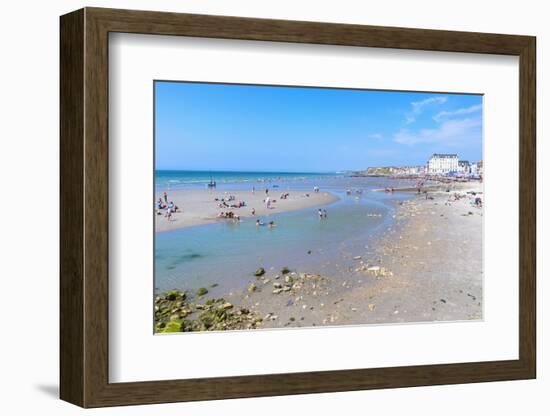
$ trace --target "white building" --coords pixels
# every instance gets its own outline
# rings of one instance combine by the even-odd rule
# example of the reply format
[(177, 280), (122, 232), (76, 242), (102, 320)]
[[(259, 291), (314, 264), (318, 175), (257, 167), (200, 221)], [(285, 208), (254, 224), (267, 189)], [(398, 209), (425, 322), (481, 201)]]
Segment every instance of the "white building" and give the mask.
[(467, 161), (466, 161), (463, 160), (458, 162), (458, 168), (457, 172), (462, 175), (467, 176), (470, 174), (470, 163)]
[(479, 176), (483, 176), (484, 172), (483, 165), (483, 160), (479, 161), (478, 160), (477, 166), (478, 170), (478, 174)]
[(404, 166), (400, 167), (392, 167), (393, 171), (392, 173), (396, 175), (421, 175), (425, 173), (425, 166)]
[(452, 172), (457, 172), (459, 169), (458, 161), (459, 162), (457, 154), (433, 154), (427, 163), (427, 168), (428, 174), (432, 174), (443, 175), (448, 174)]
[(408, 175), (420, 175), (424, 174), (426, 169), (425, 166), (409, 166), (405, 168), (405, 173)]
[(476, 162), (472, 162), (472, 164), (470, 166), (470, 174), (473, 176), (477, 176), (479, 175), (478, 168), (478, 164)]

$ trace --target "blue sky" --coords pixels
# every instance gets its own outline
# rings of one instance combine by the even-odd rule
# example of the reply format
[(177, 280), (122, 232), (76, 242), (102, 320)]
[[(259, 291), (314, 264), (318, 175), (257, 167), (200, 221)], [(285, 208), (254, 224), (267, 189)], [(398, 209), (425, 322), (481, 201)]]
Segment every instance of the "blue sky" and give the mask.
[(482, 95), (466, 95), (359, 90), (283, 87), (167, 82), (155, 82), (156, 117), (155, 124), (156, 169), (321, 172), (364, 169), (370, 166), (409, 165), (424, 164), (432, 153), (458, 153), (461, 160), (480, 160), (482, 156)]

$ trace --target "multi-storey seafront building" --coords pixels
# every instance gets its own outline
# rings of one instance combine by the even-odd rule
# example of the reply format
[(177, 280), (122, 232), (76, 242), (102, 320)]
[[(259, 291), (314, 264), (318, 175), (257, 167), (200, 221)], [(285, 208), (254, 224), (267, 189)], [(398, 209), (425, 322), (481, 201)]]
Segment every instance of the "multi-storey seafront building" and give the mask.
[(430, 174), (444, 175), (448, 174), (452, 172), (458, 172), (459, 168), (459, 162), (457, 154), (433, 154), (427, 163), (427, 173)]
[(459, 160), (458, 165), (458, 173), (462, 175), (467, 176), (470, 174), (470, 165), (469, 161), (461, 160)]
[(483, 161), (481, 160), (482, 161), (474, 162), (471, 165), (471, 167), (470, 172), (472, 176), (483, 176)]

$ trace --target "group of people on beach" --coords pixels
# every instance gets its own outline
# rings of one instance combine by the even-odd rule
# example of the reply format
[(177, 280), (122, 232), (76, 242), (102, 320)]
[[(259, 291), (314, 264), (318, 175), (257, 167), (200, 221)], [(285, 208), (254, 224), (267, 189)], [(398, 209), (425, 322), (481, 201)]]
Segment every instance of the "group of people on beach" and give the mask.
[(156, 203), (156, 215), (163, 215), (169, 221), (171, 221), (173, 212), (179, 212), (179, 208), (175, 205), (173, 201), (168, 202), (168, 196), (166, 192), (164, 192), (163, 197), (159, 197), (158, 201)]
[(219, 213), (217, 217), (220, 218), (232, 219), (233, 220), (236, 222), (240, 222), (240, 216), (236, 214), (232, 211), (229, 211), (225, 212), (223, 211)]
[[(263, 201), (266, 206), (266, 208), (271, 209), (272, 209), (272, 205), (274, 202), (275, 204), (277, 200), (272, 198), (268, 196), (266, 196), (266, 197)], [(281, 194), (279, 199), (284, 200), (289, 199), (287, 198), (291, 195), (290, 194), (289, 192), (285, 192)]]
[[(470, 194), (471, 205), (476, 208), (482, 208), (483, 204), (481, 196), (482, 195), (478, 192), (470, 191), (465, 194), (458, 193), (460, 192), (455, 192), (451, 195), (450, 195), (445, 203), (445, 205), (452, 205), (450, 204), (466, 197)], [(473, 196), (473, 201), (472, 199)]]
[[(242, 208), (247, 206), (246, 201), (232, 202), (236, 200), (235, 195), (230, 195), (220, 198), (214, 198), (214, 201), (219, 202), (218, 207), (221, 208)], [(236, 222), (241, 222), (241, 217), (237, 214), (232, 211), (221, 211), (217, 216), (217, 218), (221, 218), (234, 220)], [(263, 201), (267, 208), (271, 208), (271, 204), (276, 201), (267, 196)], [(253, 206), (250, 212), (252, 216), (256, 216), (256, 210)], [(252, 188), (252, 193), (256, 192), (255, 191), (255, 187)], [(258, 224), (259, 219), (256, 225), (265, 225), (262, 223)], [(270, 227), (275, 225), (272, 221)], [(268, 191), (266, 188), (266, 195), (268, 195)]]
[(465, 196), (460, 194), (461, 193), (455, 192), (446, 200), (445, 205), (451, 205), (452, 202), (455, 202), (459, 200)]
[[(172, 221), (172, 215), (177, 212), (181, 212), (178, 206), (175, 205), (173, 201), (169, 201), (167, 192), (165, 191), (158, 199), (155, 204), (156, 211), (156, 215), (163, 215), (168, 221)], [(218, 208), (242, 208), (247, 206), (245, 201), (234, 202), (236, 201), (235, 195), (228, 195), (221, 198), (216, 197), (213, 201), (218, 202)], [(229, 219), (237, 222), (241, 222), (241, 216), (231, 210), (227, 211), (223, 210), (217, 216), (217, 218)], [(265, 193), (266, 197), (263, 201), (267, 209), (272, 209), (272, 204), (277, 201), (269, 196), (269, 189), (265, 187)], [(272, 228), (276, 226), (275, 222), (273, 220), (266, 223), (257, 218), (256, 222), (256, 226), (265, 226)], [(327, 211), (324, 209), (318, 209), (318, 215), (320, 219), (327, 219)], [(291, 193), (287, 192), (283, 192), (280, 196), (280, 200), (288, 199)], [(256, 216), (256, 209), (253, 207), (250, 212), (252, 216)], [(319, 192), (319, 187), (315, 186), (313, 190), (315, 192)], [(256, 192), (254, 186), (252, 189), (252, 193)], [(309, 194), (305, 194), (305, 196), (309, 196)]]
[(218, 198), (214, 198), (214, 201), (219, 202), (218, 207), (221, 208), (241, 208), (247, 205), (245, 201), (240, 201), (233, 203), (227, 203), (230, 202), (235, 201), (235, 196), (231, 195), (227, 196), (229, 197)]

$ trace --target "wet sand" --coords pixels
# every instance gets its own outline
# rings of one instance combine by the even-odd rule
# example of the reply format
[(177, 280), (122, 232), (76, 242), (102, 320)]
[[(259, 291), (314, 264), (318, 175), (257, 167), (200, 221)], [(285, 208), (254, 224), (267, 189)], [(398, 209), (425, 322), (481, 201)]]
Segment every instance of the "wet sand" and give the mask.
[(268, 270), (260, 277), (251, 276), (248, 289), (228, 294), (225, 298), (234, 304), (248, 308), (263, 319), (260, 328), (301, 327), (332, 325), (441, 321), (458, 321), (482, 319), (482, 209), (473, 206), (474, 195), (466, 193), (473, 190), (480, 192), (482, 184), (458, 185), (460, 200), (448, 202), (454, 192), (431, 192), (428, 199), (423, 195), (412, 195), (410, 200), (403, 202), (396, 214), (395, 223), (376, 244), (374, 249), (345, 259), (349, 267), (349, 278), (334, 278), (309, 274), (303, 269), (284, 275), (278, 270)]
[[(266, 197), (265, 190), (247, 191), (222, 191), (205, 189), (203, 190), (180, 190), (168, 191), (168, 202), (172, 201), (179, 209), (169, 221), (164, 215), (155, 215), (155, 231), (159, 232), (223, 221), (233, 221), (230, 219), (218, 218), (218, 213), (230, 211), (242, 218), (252, 217), (252, 209), (255, 209), (255, 217), (264, 220), (268, 215), (306, 208), (326, 205), (337, 200), (336, 196), (326, 192), (307, 192), (289, 191), (289, 196), (285, 199), (280, 199), (281, 194), (286, 191), (279, 189), (270, 189), (268, 196), (272, 202), (269, 209), (264, 202)], [(244, 200), (246, 206), (239, 208), (219, 207), (220, 201), (215, 201), (215, 197), (221, 200), (231, 195), (235, 197), (234, 201), (226, 202), (230, 205)], [(155, 194), (155, 201), (163, 197), (163, 192)]]

